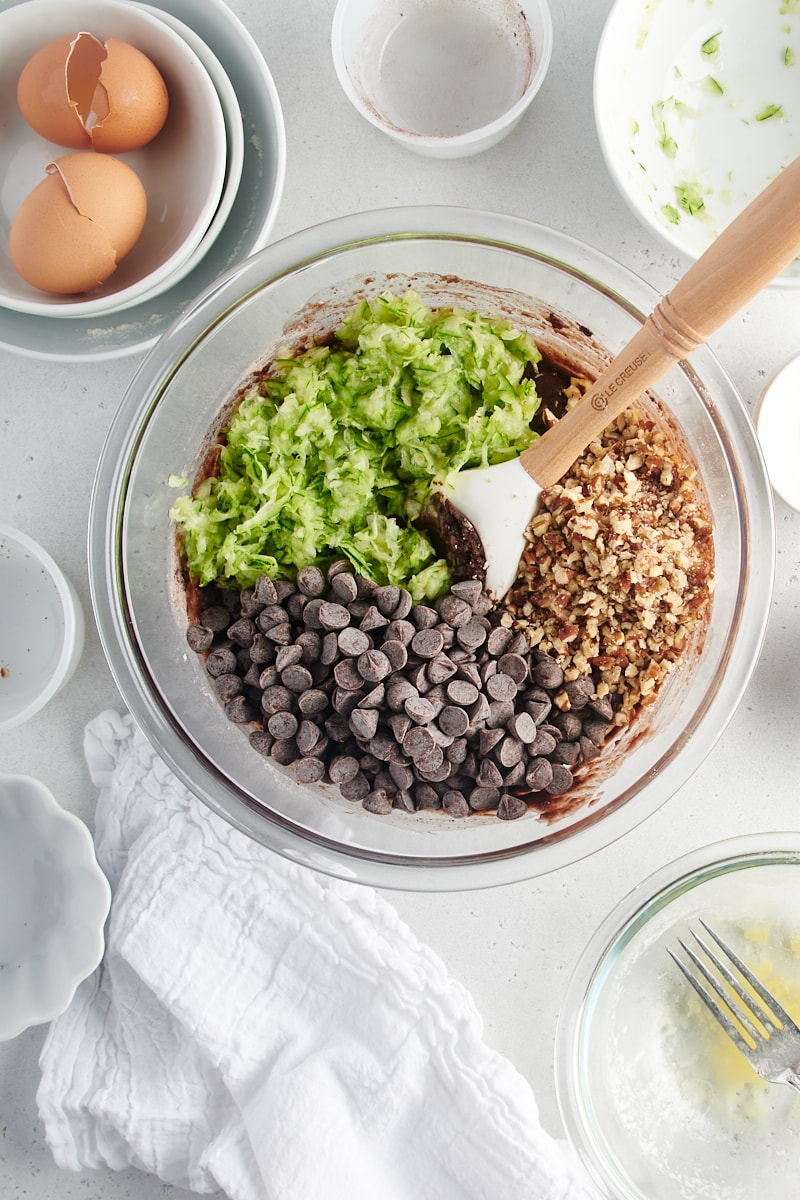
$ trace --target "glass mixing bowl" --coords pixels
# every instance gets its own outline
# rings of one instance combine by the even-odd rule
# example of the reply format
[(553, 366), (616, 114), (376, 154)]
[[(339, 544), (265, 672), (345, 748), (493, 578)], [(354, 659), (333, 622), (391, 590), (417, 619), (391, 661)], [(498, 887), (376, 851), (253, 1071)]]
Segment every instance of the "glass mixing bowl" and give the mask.
[(193, 477), (239, 386), (281, 346), (328, 334), (357, 298), (413, 286), (430, 306), (454, 303), (501, 312), (526, 325), (548, 356), (596, 370), (604, 355), (621, 349), (659, 299), (649, 286), (607, 257), (561, 233), (509, 216), (443, 207), (417, 207), (356, 214), (289, 236), (228, 272), (192, 304), (145, 358), (120, 406), (99, 461), (90, 515), (90, 575), (96, 618), (108, 661), (130, 711), (169, 766), (206, 804), (249, 835), (298, 862), (343, 877), (394, 888), (439, 889), (484, 886), (535, 876), (590, 854), (639, 823), (687, 780), (719, 737), (739, 703), (758, 656), (768, 614), (774, 566), (774, 520), (768, 481), (747, 411), (713, 355), (705, 347), (671, 371), (656, 392), (695, 455), (710, 502), (715, 536), (717, 584), (706, 642), (671, 677), (639, 727), (613, 751), (613, 767), (590, 778), (582, 805), (558, 821), (539, 820), (533, 812), (514, 822), (478, 815), (459, 820), (439, 813), (373, 815), (327, 791), (300, 786), (251, 749), (241, 729), (228, 722), (186, 637), (187, 620), (174, 534), (168, 514), (176, 494), (170, 476)]
[(703, 936), (702, 919), (732, 947), (796, 1020), (800, 1020), (800, 834), (770, 833), (735, 838), (693, 851), (641, 883), (604, 921), (580, 958), (562, 1005), (556, 1039), (557, 1098), (567, 1132), (603, 1197), (613, 1200), (696, 1200), (713, 1196), (733, 1200), (791, 1200), (797, 1193), (796, 1149), (800, 1128), (800, 1098), (793, 1089), (762, 1081), (690, 987), (667, 953), (669, 949), (688, 962), (678, 940), (694, 946), (691, 929)]

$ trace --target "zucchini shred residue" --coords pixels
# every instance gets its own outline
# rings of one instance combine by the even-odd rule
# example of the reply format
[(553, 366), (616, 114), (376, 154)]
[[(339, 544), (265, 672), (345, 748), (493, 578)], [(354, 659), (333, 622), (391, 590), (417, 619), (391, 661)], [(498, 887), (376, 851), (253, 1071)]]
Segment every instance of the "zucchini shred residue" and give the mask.
[(303, 566), (347, 557), (355, 570), (375, 581), (407, 587), (416, 603), (441, 595), (450, 585), (450, 570), (426, 532), (415, 523), (426, 508), (435, 487), (461, 468), (490, 465), (515, 457), (537, 437), (530, 425), (539, 407), (535, 376), (540, 354), (530, 335), (503, 318), (452, 308), (431, 310), (410, 290), (402, 297), (385, 294), (355, 306), (327, 343), (278, 357), (243, 397), (226, 428), (215, 471), (173, 504), (170, 516), (179, 528), (187, 572), (194, 583), (247, 588), (261, 575), (292, 579)]

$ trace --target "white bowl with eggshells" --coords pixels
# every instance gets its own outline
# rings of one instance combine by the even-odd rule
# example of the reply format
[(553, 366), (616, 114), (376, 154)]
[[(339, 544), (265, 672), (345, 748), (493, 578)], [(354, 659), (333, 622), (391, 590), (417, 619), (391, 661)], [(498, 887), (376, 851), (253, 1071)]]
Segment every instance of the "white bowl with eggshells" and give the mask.
[(586, 947), (568, 986), (556, 1035), (556, 1079), (559, 1104), (568, 1136), (584, 1161), (600, 1196), (624, 1200), (698, 1200), (712, 1196), (733, 1200), (793, 1200), (797, 1193), (796, 1150), (800, 1127), (800, 1098), (794, 1090), (761, 1079), (686, 981), (667, 951), (686, 961), (681, 941), (703, 955), (692, 934), (703, 936), (701, 920), (718, 932), (793, 1017), (800, 1022), (800, 836), (786, 832), (749, 835), (698, 848), (645, 880), (606, 917)]
[[(169, 288), (193, 267), (194, 255), (218, 211), (228, 168), (226, 124), (220, 97), (205, 65), (181, 34), (147, 10), (113, 0), (95, 0), (66, 7), (55, 0), (29, 0), (0, 12), (0, 104), (9, 117), (0, 134), (0, 167), (3, 179), (0, 219), (0, 305), (25, 313), (53, 317), (88, 317), (121, 311)], [(114, 38), (140, 51), (156, 68), (166, 85), (169, 107), (163, 126), (152, 140), (138, 148), (103, 156), (90, 145), (83, 150), (56, 144), (37, 133), (23, 116), (17, 98), (17, 83), (27, 62), (51, 41), (79, 33), (92, 35), (100, 44)], [(139, 236), (104, 283), (83, 292), (47, 291), (23, 278), (11, 260), (8, 237), (26, 199), (45, 177), (47, 165), (59, 160), (74, 172), (78, 156), (114, 158), (137, 177), (146, 197), (146, 215)], [(121, 206), (110, 215), (125, 240), (136, 215)], [(54, 263), (62, 263), (68, 249), (55, 238), (48, 254)], [(101, 185), (99, 189), (113, 205), (116, 189)], [(32, 239), (37, 233), (35, 220), (30, 226)]]
[(29, 1027), (52, 1020), (67, 1008), (79, 984), (98, 966), (104, 952), (104, 924), (110, 908), (111, 889), (96, 860), (91, 835), (79, 818), (62, 808), (45, 784), (28, 776), (0, 774), (0, 1042), (12, 1039)]
[[(597, 132), (608, 169), (623, 199), (651, 232), (687, 258), (696, 259), (740, 211), (800, 152), (800, 8), (794, 3), (755, 4), (750, 0), (676, 0), (656, 5), (647, 0), (616, 0), (599, 41), (594, 78), (594, 107)], [(771, 286), (800, 286), (800, 260), (795, 260)]]
[(406, 148), (428, 157), (455, 158), (477, 154), (500, 142), (517, 126), (544, 82), (552, 51), (552, 20), (545, 0), (382, 0), (339, 0), (333, 19), (331, 42), (334, 66), (345, 95), (367, 121)]
[(0, 711), (0, 731), (12, 729), (31, 718), (47, 704), (69, 680), (80, 658), (84, 642), (84, 618), (78, 597), (72, 584), (46, 550), (23, 531), (0, 524)]

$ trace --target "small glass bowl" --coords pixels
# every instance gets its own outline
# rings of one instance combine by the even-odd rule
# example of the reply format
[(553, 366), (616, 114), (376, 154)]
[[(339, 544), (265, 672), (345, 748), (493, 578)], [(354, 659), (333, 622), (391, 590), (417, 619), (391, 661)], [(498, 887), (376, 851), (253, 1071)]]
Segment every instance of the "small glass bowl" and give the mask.
[(69, 680), (77, 665), (83, 649), (85, 629), (82, 609), (75, 589), (49, 554), (27, 534), (7, 526), (0, 525), (0, 716), (0, 731), (17, 727), (39, 712)]
[(642, 821), (685, 782), (711, 749), (738, 705), (757, 659), (768, 616), (774, 567), (774, 518), (763, 464), (747, 411), (711, 353), (704, 348), (670, 371), (656, 392), (693, 452), (709, 497), (715, 534), (717, 583), (705, 643), (672, 676), (655, 703), (581, 792), (583, 803), (559, 820), (522, 819), (508, 822), (480, 814), (461, 821), (438, 814), (374, 816), (328, 790), (302, 787), (251, 750), (241, 729), (226, 720), (200, 661), (186, 646), (186, 606), (169, 512), (177, 493), (168, 481), (175, 475), (193, 479), (239, 387), (280, 348), (329, 334), (357, 299), (413, 286), (430, 306), (455, 305), (500, 312), (525, 325), (550, 357), (590, 357), (622, 348), (659, 299), (651, 288), (612, 260), (564, 234), (509, 216), (443, 207), (418, 207), (355, 214), (293, 235), (230, 271), (190, 307), (144, 361), (117, 412), (99, 463), (90, 515), (90, 579), (97, 623), (109, 662), (129, 709), (167, 762), (199, 797), (249, 835), (299, 862), (337, 875), (394, 888), (439, 889), (482, 886), (530, 877), (590, 854)]
[(623, 1200), (701, 1200), (711, 1196), (734, 1200), (793, 1200), (797, 1193), (796, 1149), (800, 1131), (800, 1098), (794, 1090), (761, 1080), (690, 987), (666, 950), (669, 946), (683, 957), (678, 944), (702, 919), (715, 929), (756, 973), (795, 1019), (800, 1023), (800, 833), (742, 836), (699, 849), (661, 869), (640, 885), (604, 920), (582, 955), (568, 987), (556, 1035), (556, 1080), (559, 1105), (567, 1132), (603, 1197)]

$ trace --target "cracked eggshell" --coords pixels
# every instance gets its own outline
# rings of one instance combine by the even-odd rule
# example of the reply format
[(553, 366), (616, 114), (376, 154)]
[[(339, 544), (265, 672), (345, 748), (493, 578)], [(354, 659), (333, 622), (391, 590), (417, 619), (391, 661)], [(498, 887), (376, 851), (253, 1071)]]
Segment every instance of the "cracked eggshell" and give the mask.
[(131, 168), (114, 157), (90, 152), (65, 155), (46, 166), (46, 178), (34, 188), (19, 208), (9, 233), (9, 254), (15, 269), (29, 283), (45, 292), (67, 294), (86, 292), (102, 284), (134, 246), (143, 228), (147, 211), (146, 195), (141, 181)]
[(35, 132), (49, 141), (73, 149), (93, 148), (104, 153), (121, 153), (137, 149), (147, 144), (159, 133), (167, 117), (169, 101), (165, 82), (156, 66), (143, 52), (123, 41), (110, 36), (104, 44), (88, 32), (77, 32), (60, 37), (45, 45), (30, 58), (21, 72), (17, 86), (17, 100), (22, 115)]

